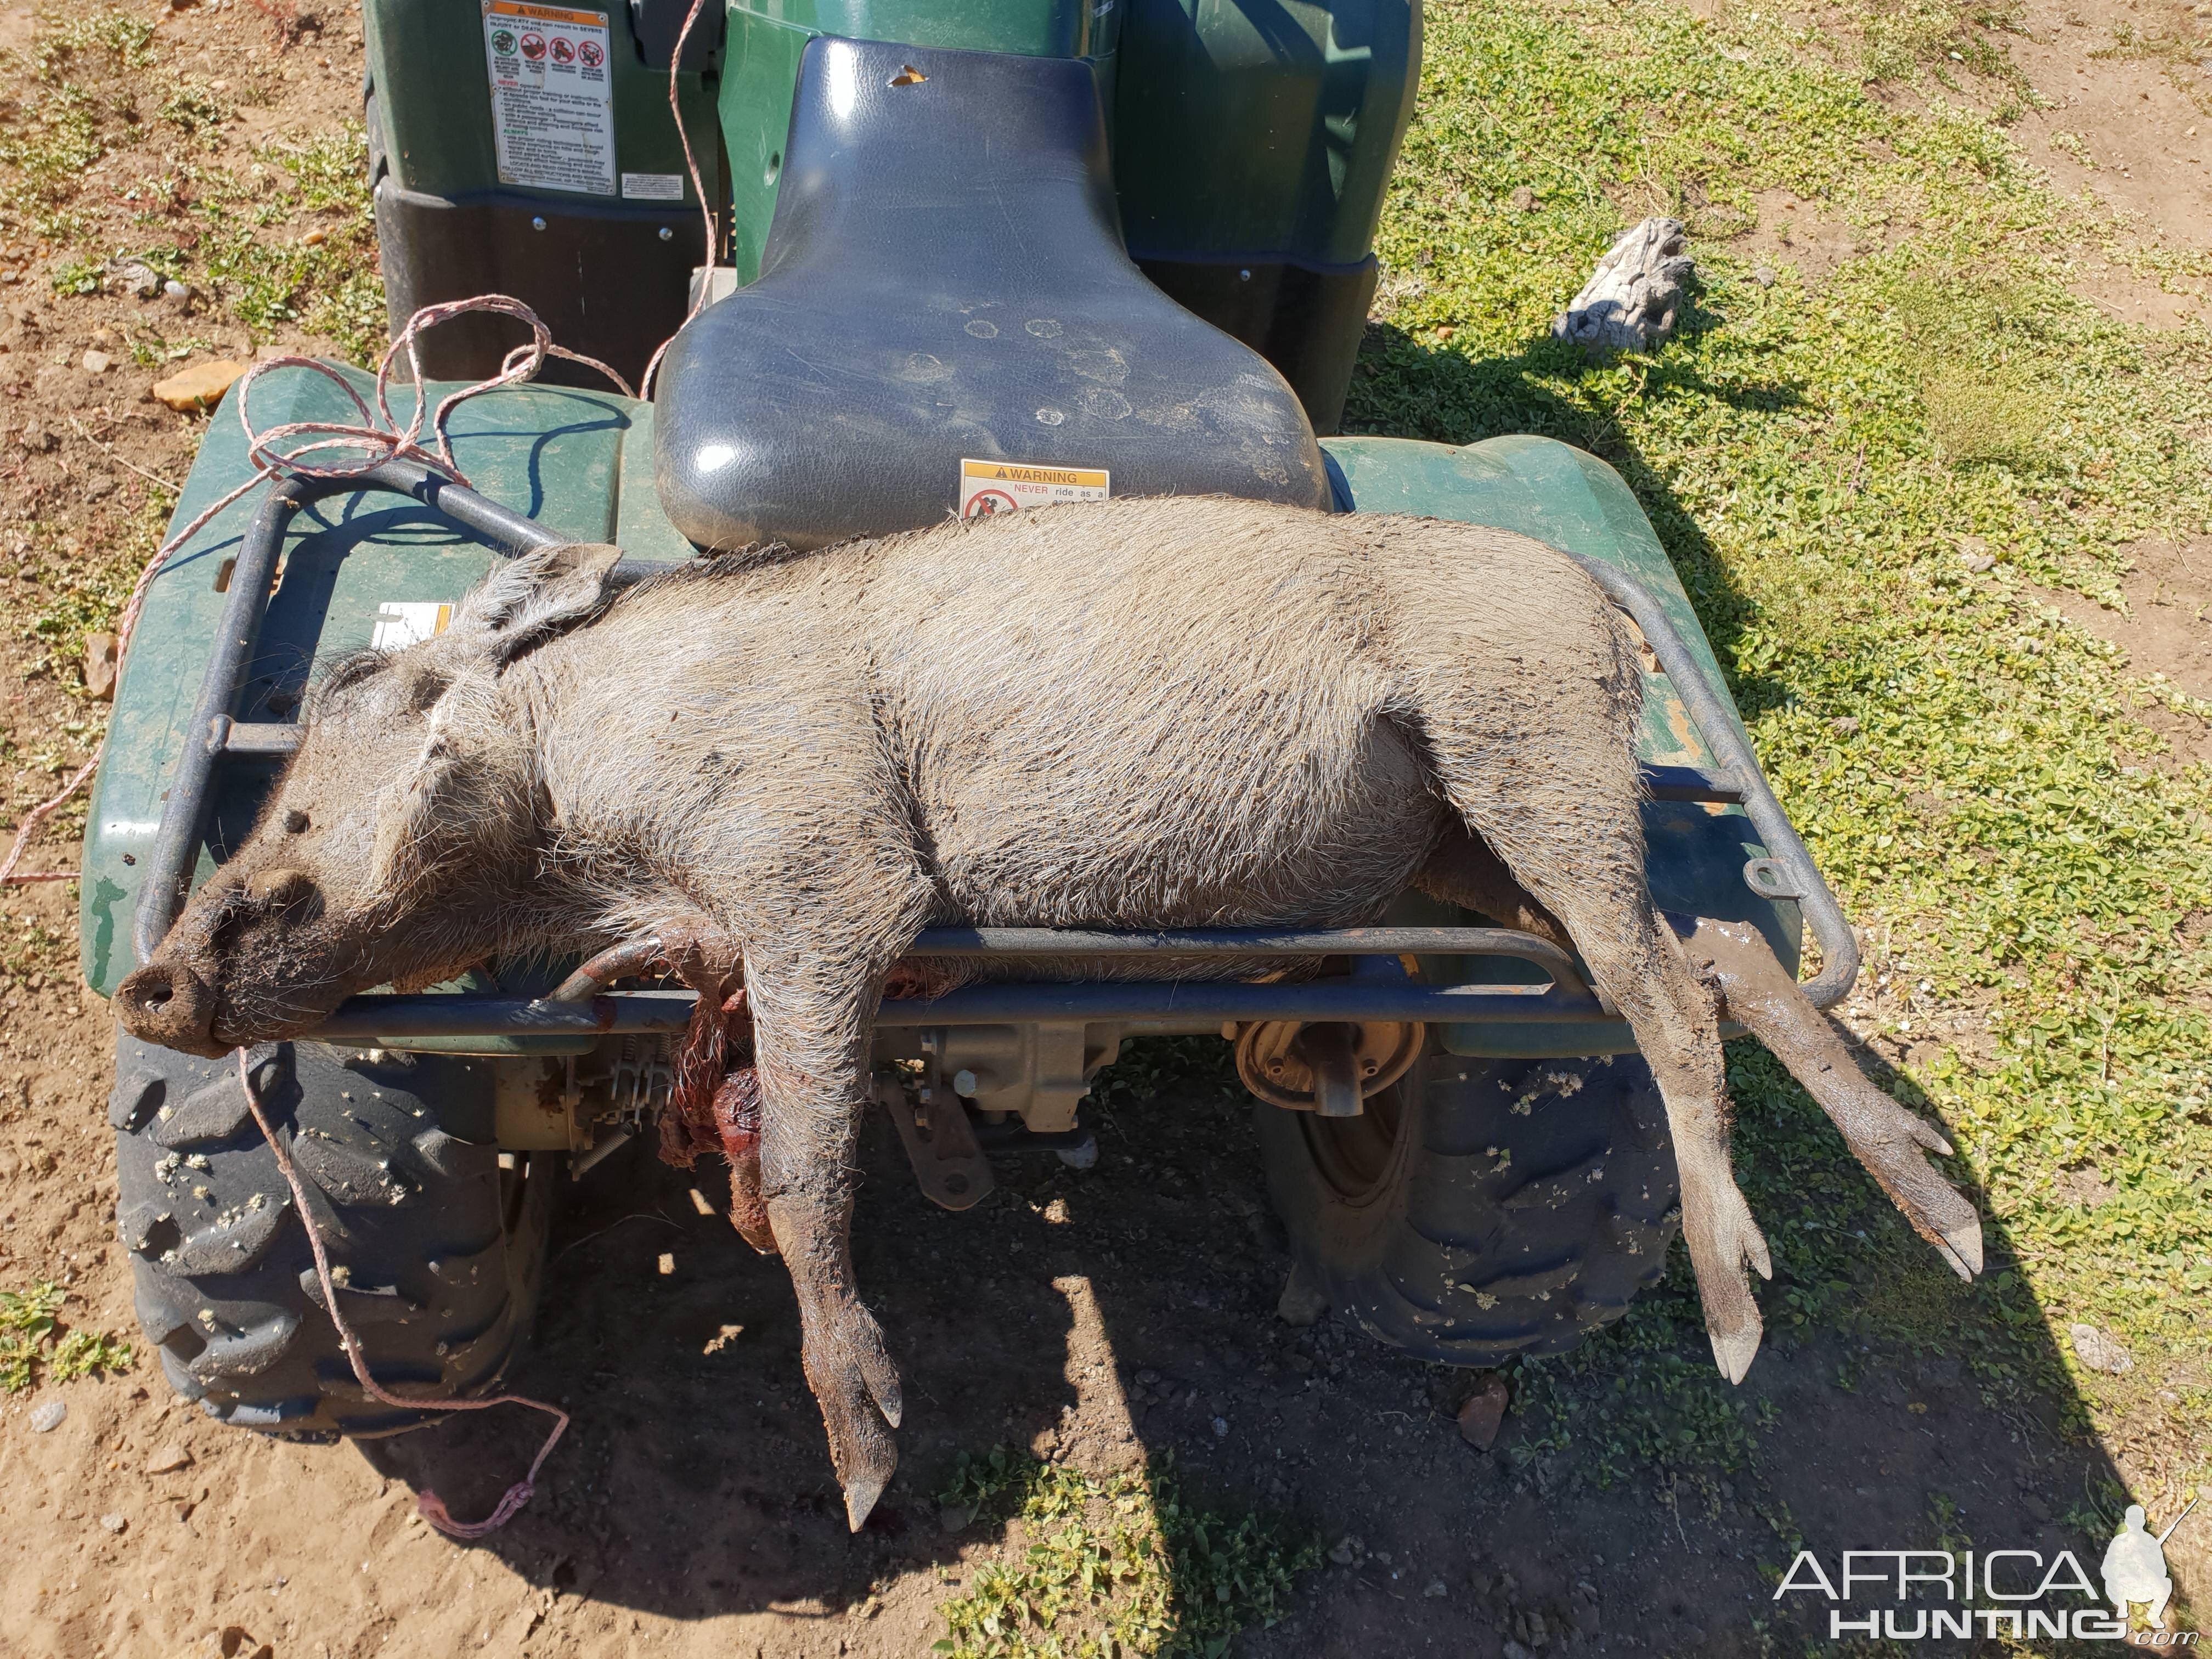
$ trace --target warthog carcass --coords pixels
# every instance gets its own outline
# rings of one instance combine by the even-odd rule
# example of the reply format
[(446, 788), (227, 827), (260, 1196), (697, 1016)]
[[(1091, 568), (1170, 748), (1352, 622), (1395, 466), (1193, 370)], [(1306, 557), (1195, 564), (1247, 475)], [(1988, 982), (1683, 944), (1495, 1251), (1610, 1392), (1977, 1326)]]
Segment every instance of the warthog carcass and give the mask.
[(356, 990), (434, 984), (498, 952), (589, 951), (652, 933), (704, 996), (744, 991), (761, 1097), (760, 1193), (800, 1306), (805, 1365), (856, 1528), (894, 1471), (901, 1383), (878, 1326), (857, 1294), (848, 1248), (854, 1139), (868, 1096), (872, 1011), (918, 932), (941, 924), (1118, 927), (1363, 924), (1407, 886), (1567, 939), (1625, 1017), (1657, 1079), (1680, 1169), (1683, 1225), (1719, 1368), (1740, 1379), (1762, 1331), (1745, 1267), (1769, 1272), (1768, 1249), (1731, 1175), (1717, 1016), (1722, 994), (1802, 1076), (1917, 1224), (1963, 1272), (1979, 1264), (1978, 1223), (1915, 1150), (1942, 1139), (1865, 1081), (1750, 930), (1701, 927), (1688, 953), (1648, 896), (1634, 754), (1641, 686), (1632, 632), (1571, 558), (1519, 535), (1452, 522), (1317, 513), (1220, 499), (1148, 499), (1054, 508), (796, 555), (738, 553), (628, 586), (611, 580), (616, 549), (580, 545), (532, 554), (497, 568), (434, 640), (337, 664), (310, 699), (301, 744), (250, 838), (196, 896), (155, 957), (119, 988), (120, 1018), (140, 1037), (204, 1054), (307, 1031)]

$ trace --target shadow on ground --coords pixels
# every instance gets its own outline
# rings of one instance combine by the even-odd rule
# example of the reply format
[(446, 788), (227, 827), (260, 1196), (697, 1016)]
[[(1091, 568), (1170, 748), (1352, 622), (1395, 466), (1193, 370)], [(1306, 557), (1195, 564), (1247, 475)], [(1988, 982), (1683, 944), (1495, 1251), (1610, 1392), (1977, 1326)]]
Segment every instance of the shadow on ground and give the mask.
[[(578, 1187), (558, 1226), (537, 1348), (517, 1381), (576, 1413), (540, 1498), (486, 1547), (537, 1583), (684, 1620), (764, 1610), (836, 1625), (883, 1580), (957, 1558), (985, 1529), (946, 1534), (936, 1501), (962, 1450), (1035, 1447), (1094, 1470), (1171, 1451), (1189, 1497), (1214, 1508), (1276, 1510), (1326, 1545), (1359, 1539), (1355, 1565), (1327, 1565), (1302, 1584), (1298, 1613), (1238, 1648), (1255, 1656), (1425, 1650), (1492, 1658), (1510, 1638), (1537, 1651), (1759, 1653), (1828, 1636), (1826, 1601), (1770, 1599), (1799, 1539), (1831, 1565), (1844, 1548), (2071, 1547), (2094, 1574), (2117, 1480), (2103, 1455), (2066, 1427), (2080, 1416), (2043, 1329), (2003, 1331), (1993, 1294), (1957, 1286), (1928, 1251), (1891, 1268), (1902, 1230), (1838, 1147), (1815, 1168), (1770, 1155), (1759, 1121), (1739, 1126), (1747, 1187), (1773, 1233), (1772, 1191), (1843, 1190), (1832, 1225), (1876, 1235), (1854, 1291), (1869, 1301), (1917, 1301), (1928, 1334), (1916, 1342), (1790, 1324), (1791, 1297), (1813, 1289), (1783, 1269), (1764, 1291), (1771, 1340), (1739, 1391), (1713, 1379), (1684, 1263), (1620, 1327), (1564, 1358), (1513, 1367), (1514, 1415), (1488, 1455), (1464, 1444), (1449, 1414), (1465, 1376), (1407, 1358), (1337, 1321), (1296, 1330), (1274, 1313), (1287, 1262), (1261, 1189), (1246, 1103), (1226, 1089), (1194, 1089), (1121, 1108), (1102, 1133), (1105, 1157), (1086, 1173), (1038, 1154), (1000, 1159), (998, 1191), (965, 1215), (935, 1211), (915, 1189), (887, 1124), (871, 1125), (857, 1236), (859, 1273), (906, 1370), (902, 1470), (864, 1533), (848, 1535), (799, 1359), (795, 1310), (782, 1272), (691, 1204), (687, 1176), (639, 1157)], [(534, 1447), (535, 1419), (515, 1412), (461, 1421), (365, 1449), (380, 1469), (417, 1485), (434, 1479), (459, 1515), (483, 1512)], [(1802, 1096), (1782, 1139), (1821, 1132)], [(1992, 1271), (2008, 1260), (2002, 1233), (1990, 1232)]]

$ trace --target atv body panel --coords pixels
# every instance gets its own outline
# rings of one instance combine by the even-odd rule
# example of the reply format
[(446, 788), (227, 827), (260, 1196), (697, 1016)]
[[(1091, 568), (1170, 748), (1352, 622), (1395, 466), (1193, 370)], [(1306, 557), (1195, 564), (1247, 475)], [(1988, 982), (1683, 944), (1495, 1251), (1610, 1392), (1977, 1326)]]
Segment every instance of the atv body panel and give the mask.
[[(605, 361), (635, 383), (653, 351), (684, 319), (689, 274), (708, 254), (704, 223), (669, 106), (667, 70), (649, 66), (626, 3), (537, 9), (541, 15), (593, 20), (577, 33), (599, 64), (574, 58), (556, 71), (578, 83), (567, 110), (547, 117), (592, 133), (593, 144), (565, 146), (531, 164), (529, 148), (548, 136), (522, 109), (496, 107), (490, 41), (500, 31), (491, 7), (438, 0), (372, 0), (362, 7), (367, 65), (364, 99), (373, 200), (392, 329), (424, 306), (493, 293), (510, 294), (532, 307), (561, 345)], [(503, 352), (529, 338), (526, 327), (509, 319), (472, 315), (432, 331), (419, 347), (428, 377), (480, 378), (495, 372)], [(702, 70), (679, 74), (679, 100), (711, 204), (725, 199), (711, 86)], [(543, 378), (554, 383), (605, 384), (587, 369), (554, 360)], [(509, 167), (500, 165), (501, 113), (508, 118)]]

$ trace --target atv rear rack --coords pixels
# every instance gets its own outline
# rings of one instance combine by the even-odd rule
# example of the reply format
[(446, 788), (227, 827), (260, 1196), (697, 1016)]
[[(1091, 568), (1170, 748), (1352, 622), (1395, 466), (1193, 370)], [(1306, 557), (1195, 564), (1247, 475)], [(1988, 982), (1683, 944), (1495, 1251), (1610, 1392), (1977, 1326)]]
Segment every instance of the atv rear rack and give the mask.
[[(1425, 1021), (1448, 1024), (1589, 1022), (1614, 1016), (1565, 951), (1525, 931), (1486, 927), (1379, 927), (1346, 929), (1255, 928), (1115, 932), (1041, 928), (953, 927), (928, 930), (915, 942), (914, 957), (1224, 960), (1351, 957), (1349, 975), (1262, 983), (1228, 979), (988, 981), (931, 998), (884, 1000), (876, 1023), (888, 1028), (1110, 1021), (1130, 1031), (1200, 1031), (1249, 1021)], [(411, 497), (505, 557), (562, 544), (567, 538), (415, 461), (391, 460), (362, 474), (333, 479), (291, 478), (273, 483), (244, 534), (185, 746), (170, 783), (133, 922), (133, 948), (140, 963), (152, 957), (180, 912), (208, 823), (217, 763), (228, 758), (281, 760), (298, 746), (296, 724), (236, 722), (230, 714), (265, 616), (290, 514), (316, 501), (375, 489)], [(1768, 852), (1745, 865), (1744, 881), (1761, 898), (1796, 902), (1821, 949), (1823, 967), (1801, 990), (1818, 1007), (1832, 1006), (1848, 992), (1859, 966), (1858, 947), (1839, 907), (1766, 781), (1735, 720), (1660, 605), (1642, 585), (1601, 561), (1570, 554), (1640, 629), (1718, 767), (1644, 767), (1644, 784), (1654, 799), (1741, 805)], [(689, 1022), (696, 996), (687, 990), (595, 991), (588, 981), (567, 1000), (438, 994), (356, 995), (308, 1036), (316, 1040), (368, 1046), (391, 1040), (605, 1036), (678, 1031)], [(1511, 958), (1540, 971), (1548, 981), (1439, 986), (1416, 980), (1401, 957)], [(638, 580), (674, 565), (623, 558), (616, 579)]]

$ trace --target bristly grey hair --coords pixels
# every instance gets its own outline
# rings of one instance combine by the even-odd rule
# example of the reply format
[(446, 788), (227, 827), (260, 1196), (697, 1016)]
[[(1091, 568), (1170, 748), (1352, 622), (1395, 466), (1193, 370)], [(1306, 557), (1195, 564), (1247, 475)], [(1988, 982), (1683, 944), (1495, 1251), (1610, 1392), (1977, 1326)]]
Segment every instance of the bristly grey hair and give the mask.
[(395, 653), (378, 647), (361, 647), (333, 658), (321, 671), (308, 689), (305, 715), (309, 718), (320, 712), (331, 698), (390, 666)]

